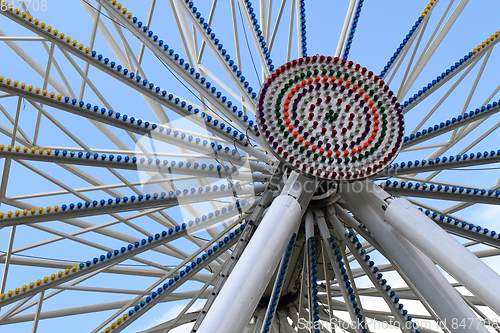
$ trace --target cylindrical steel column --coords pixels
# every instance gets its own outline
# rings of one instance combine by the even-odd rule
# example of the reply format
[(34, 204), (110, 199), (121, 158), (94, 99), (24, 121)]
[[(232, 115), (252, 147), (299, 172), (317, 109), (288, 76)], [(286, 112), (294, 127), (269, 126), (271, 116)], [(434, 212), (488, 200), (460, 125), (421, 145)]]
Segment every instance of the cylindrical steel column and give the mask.
[(494, 311), (500, 315), (500, 299), (493, 289), (496, 286), (500, 285), (500, 276), (471, 252), (439, 226), (421, 212), (406, 199), (399, 198), (392, 201), (389, 205), (385, 213), (384, 218), (388, 222), (414, 245), (440, 265), (445, 270), (471, 292), (482, 300)]
[(238, 333), (243, 332), (253, 314), (258, 303), (275, 270), (280, 259), (292, 235), (297, 229), (301, 219), (304, 207), (308, 204), (315, 190), (315, 181), (292, 172), (281, 194), (272, 203), (251, 239), (206, 316), (197, 332), (202, 333), (225, 332)]
[[(488, 331), (476, 315), (459, 294), (447, 280), (431, 260), (398, 231), (384, 220), (384, 207), (388, 204), (383, 200), (391, 196), (373, 183), (364, 182), (342, 183), (341, 196), (353, 214), (363, 223), (393, 261), (406, 275), (429, 305), (450, 331), (456, 333), (471, 333), (469, 326), (474, 327), (474, 332), (487, 333)], [(345, 220), (350, 217), (345, 210), (338, 210), (338, 215)], [(464, 318), (467, 322), (467, 326), (453, 325), (457, 320), (461, 322)], [(413, 219), (412, 214), (400, 217), (406, 219)]]

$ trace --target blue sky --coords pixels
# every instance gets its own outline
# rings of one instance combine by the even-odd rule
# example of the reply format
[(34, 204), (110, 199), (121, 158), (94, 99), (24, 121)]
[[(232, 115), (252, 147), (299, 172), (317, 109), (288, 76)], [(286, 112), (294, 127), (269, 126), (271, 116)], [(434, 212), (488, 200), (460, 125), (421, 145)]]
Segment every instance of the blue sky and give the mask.
[[(428, 1), (365, 0), (349, 59), (379, 73), (426, 5)], [(497, 15), (500, 10), (500, 2), (493, 0), (471, 0), (409, 92), (413, 94), (499, 29)], [(335, 51), (347, 8), (348, 0), (314, 1), (306, 4), (308, 54), (332, 55)], [(88, 46), (92, 29), (92, 21), (79, 1), (47, 0), (45, 12), (30, 5), (31, 14)], [(140, 94), (91, 67), (88, 76), (115, 110), (146, 119), (157, 120)], [(92, 149), (118, 149), (115, 145), (86, 120), (51, 108), (46, 109), (67, 129)], [(61, 190), (60, 187), (14, 162), (7, 190), (6, 197)], [(199, 103), (195, 94), (182, 85), (156, 58), (150, 51), (146, 50), (142, 66), (149, 80), (191, 102)], [(424, 126), (430, 126), (460, 114), (480, 67), (481, 61), (446, 100)], [(64, 240), (54, 244), (27, 251), (26, 255), (67, 260), (86, 260), (103, 252), (74, 242)], [(44, 80), (3, 42), (1, 42), (2, 68), (0, 75), (41, 87)], [(169, 3), (158, 2), (150, 27), (184, 58), (185, 56)], [(128, 299), (130, 295), (66, 291), (59, 296), (45, 302), (43, 310)], [(437, 180), (484, 188), (495, 185), (500, 175), (498, 169), (479, 171), (449, 171), (439, 174)], [(472, 110), (480, 106), (498, 85), (498, 65), (499, 51), (495, 48), (467, 108)], [(74, 327), (74, 332), (88, 332), (113, 312), (109, 312), (45, 320), (40, 323), (38, 332), (50, 332), (57, 326)], [(213, 28), (232, 56), (236, 54), (229, 0), (220, 0), (214, 15)], [(143, 289), (156, 280), (152, 278), (127, 277), (122, 279), (119, 275), (105, 274), (86, 281), (86, 286), (103, 286), (117, 288)], [(242, 62), (240, 66), (254, 89), (259, 90), (259, 83), (263, 80), (261, 72), (254, 70), (252, 60), (259, 61), (250, 39), (248, 49), (240, 21), (238, 27)], [(492, 229), (500, 229), (497, 206), (475, 205), (456, 215)], [(77, 147), (76, 143), (43, 116), (38, 141), (43, 146)], [(6, 288), (12, 288), (54, 272), (54, 269), (16, 265), (11, 267)], [(131, 333), (167, 319), (184, 305), (177, 304), (161, 304), (128, 329)], [(285, 62), (291, 0), (288, 1), (271, 55), (276, 66)], [(407, 131), (411, 130), (455, 82), (455, 78), (406, 115)], [(72, 188), (89, 187), (88, 183), (59, 167), (34, 161), (32, 164)], [(26, 226), (17, 228), (14, 249), (53, 237), (45, 232)], [(55, 49), (56, 58), (71, 87), (78, 94), (82, 79), (60, 51)], [(448, 151), (445, 156), (456, 154), (500, 120), (500, 116), (494, 115), (469, 135), (465, 140)], [(28, 103), (21, 111), (20, 127), (33, 139), (38, 111)], [(18, 42), (20, 46), (45, 69), (48, 57), (46, 50), (40, 42)], [(206, 48), (202, 64), (235, 91), (236, 89), (215, 59)], [(34, 36), (31, 32), (0, 16), (0, 29), (9, 36)], [(76, 200), (72, 194), (29, 199), (30, 203), (42, 206), (61, 204)], [(434, 11), (420, 48), (424, 46), (449, 3), (440, 0)], [(475, 146), (471, 151), (498, 150), (499, 131), (493, 131), (487, 138)], [(148, 18), (149, 2), (124, 2), (125, 6), (144, 22)], [(98, 179), (109, 184), (120, 183), (119, 179), (107, 171), (89, 167), (81, 168)], [(82, 236), (87, 240), (113, 247), (122, 246), (124, 242), (93, 234)], [(112, 59), (117, 59), (99, 32), (93, 49)], [(168, 265), (176, 265), (180, 260), (149, 252), (142, 257)], [(432, 150), (401, 153), (397, 162), (426, 158)], [(0, 103), (8, 114), (15, 117), (17, 98), (0, 98)], [(134, 222), (146, 231), (158, 232), (159, 225), (143, 216)], [(41, 225), (65, 232), (75, 231), (79, 229), (60, 222), (48, 222)], [(2, 332), (28, 331), (31, 326), (30, 322), (2, 327)], [(11, 228), (2, 228), (0, 232), (0, 250), (5, 252)], [(142, 237), (138, 231), (118, 223), (111, 228), (137, 237)], [(83, 100), (93, 104), (102, 105), (96, 95), (87, 86)], [(133, 150), (135, 142), (121, 130), (110, 129)], [(139, 54), (140, 44), (129, 32), (124, 33), (135, 55)], [(134, 171), (119, 171), (121, 175), (132, 181), (141, 181), (141, 175)], [(210, 10), (210, 1), (198, 1), (197, 6), (206, 18)], [(189, 253), (196, 249), (191, 243), (180, 241), (174, 245)], [(109, 198), (108, 194), (98, 190), (84, 193), (91, 198)], [(446, 208), (451, 202), (421, 200), (438, 208)], [(102, 223), (111, 219), (108, 215), (85, 219), (93, 223)], [(177, 221), (184, 218), (180, 209), (172, 209), (168, 211)], [(116, 39), (120, 38), (108, 18), (102, 18)], [(0, 123), (12, 129), (9, 119), (1, 112)], [(403, 73), (399, 73), (390, 89), (397, 90)], [(183, 290), (199, 288), (202, 284), (190, 281)], [(280, 2), (274, 1), (272, 21), (276, 19)], [(52, 68), (51, 75), (61, 83), (60, 75)], [(1, 133), (2, 143), (7, 144), (10, 139)], [(198, 204), (200, 211), (208, 211), (207, 205)], [(175, 121), (180, 117), (170, 112), (171, 121)], [(11, 210), (10, 206), (2, 204), (1, 211)], [(297, 56), (295, 45), (292, 49), (292, 59)], [(446, 137), (429, 141), (433, 143), (442, 142)], [(84, 62), (76, 58), (76, 63), (83, 68)], [(130, 195), (132, 190), (124, 188), (123, 193)], [(253, 5), (258, 12), (258, 0)], [(492, 100), (498, 100), (500, 95), (496, 94)], [(296, 41), (296, 31), (292, 37)]]

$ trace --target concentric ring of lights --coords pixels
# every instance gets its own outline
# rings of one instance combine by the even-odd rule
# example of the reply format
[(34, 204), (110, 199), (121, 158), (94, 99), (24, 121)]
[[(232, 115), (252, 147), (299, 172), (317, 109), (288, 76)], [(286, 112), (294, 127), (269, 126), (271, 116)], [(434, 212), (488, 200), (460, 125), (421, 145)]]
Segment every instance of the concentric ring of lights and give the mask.
[(358, 64), (337, 58), (321, 56), (314, 56), (294, 60), (280, 67), (267, 80), (261, 88), (257, 102), (257, 122), (267, 143), (278, 158), (307, 175), (335, 181), (361, 179), (382, 171), (395, 159), (401, 147), (404, 133), (404, 121), (402, 111), (396, 97), (383, 80)]

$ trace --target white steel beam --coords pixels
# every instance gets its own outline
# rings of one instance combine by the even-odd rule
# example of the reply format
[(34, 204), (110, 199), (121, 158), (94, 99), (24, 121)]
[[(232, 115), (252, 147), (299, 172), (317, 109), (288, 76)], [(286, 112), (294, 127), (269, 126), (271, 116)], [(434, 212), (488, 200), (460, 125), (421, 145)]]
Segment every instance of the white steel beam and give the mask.
[(89, 216), (141, 209), (160, 207), (168, 208), (179, 204), (179, 200), (183, 203), (190, 203), (201, 202), (216, 198), (231, 197), (234, 195), (257, 194), (263, 192), (266, 186), (265, 184), (252, 186), (241, 186), (237, 184), (233, 187), (228, 186), (224, 189), (214, 190), (210, 192), (206, 190), (196, 193), (189, 190), (186, 192), (180, 190), (178, 195), (172, 193), (163, 197), (159, 196), (156, 198), (150, 195), (144, 196), (140, 195), (132, 201), (132, 196), (124, 201), (123, 198), (118, 200), (110, 199), (102, 201), (98, 201), (84, 205), (65, 208), (38, 211), (36, 209), (34, 214), (29, 212), (25, 213), (14, 214), (10, 217), (6, 216), (1, 222), (3, 226), (8, 226), (23, 223), (27, 223), (49, 221)]
[(354, 11), (358, 4), (359, 0), (350, 0), (349, 6), (347, 10), (347, 13), (345, 17), (343, 28), (342, 28), (337, 47), (335, 54), (335, 57), (341, 57), (342, 54), (345, 49), (348, 32), (352, 24), (353, 16)]
[[(433, 108), (425, 115), (418, 125), (415, 126), (411, 133), (414, 134), (418, 131), (435, 112), (449, 96), (475, 66), (481, 58), (477, 58), (457, 80), (453, 84), (441, 98), (438, 102), (434, 104)], [(469, 104), (470, 98), (465, 104), (461, 114), (463, 116)], [(491, 52), (488, 52), (487, 57), (483, 63), (480, 71), (482, 72)], [(468, 96), (472, 96), (474, 89), (472, 89)], [(478, 82), (480, 76), (478, 76), (475, 82)], [(455, 131), (456, 133), (456, 128)]]
[[(322, 216), (317, 216), (318, 220), (317, 219), (318, 225), (327, 255), (335, 274), (341, 294), (344, 300), (343, 306), (341, 308), (342, 310), (346, 310), (350, 317), (352, 323), (354, 323), (354, 327), (350, 327), (357, 333), (361, 333), (362, 329), (361, 325), (358, 325), (358, 318), (351, 301), (350, 298), (347, 286), (341, 282), (340, 278), (344, 275), (341, 271), (341, 266), (337, 255), (333, 251), (330, 239), (331, 237), (330, 233)], [(342, 303), (339, 301), (330, 300), (330, 304), (333, 305), (336, 303)]]
[(288, 37), (287, 54), (286, 61), (289, 62), (291, 58), (291, 50), (292, 42), (293, 30), (294, 16), (296, 5), (296, 1), (299, 1), (297, 0), (292, 0), (290, 17), (289, 26)]
[(404, 182), (398, 183), (391, 182), (393, 184), (383, 183), (381, 187), (392, 195), (429, 198), (441, 200), (459, 201), (466, 202), (500, 205), (500, 196), (489, 194), (487, 190), (483, 189), (485, 192), (481, 194), (481, 189), (461, 188), (454, 188), (445, 189), (442, 185), (436, 186), (433, 184), (429, 185), (425, 184), (421, 186), (416, 187)]
[[(404, 333), (413, 333), (405, 326), (406, 320), (399, 310), (397, 305), (377, 279), (372, 271), (353, 243), (346, 237), (346, 232), (344, 227), (342, 224), (334, 214), (331, 213), (326, 216), (331, 225), (333, 226), (357, 261), (378, 292), (378, 295), (382, 297), (386, 303), (395, 319), (399, 321), (401, 329)], [(315, 211), (315, 213), (322, 217), (317, 217), (318, 225), (323, 232), (323, 233), (328, 232), (328, 228), (324, 219), (322, 211)], [(336, 210), (332, 209), (330, 210), (333, 212)]]
[[(494, 163), (500, 163), (500, 154), (496, 151), (492, 150), (491, 152), (485, 151), (489, 155), (479, 152), (480, 156), (475, 157), (472, 159), (469, 158), (465, 159), (461, 158), (459, 161), (455, 156), (450, 156), (443, 160), (442, 156), (437, 163), (435, 160), (421, 160), (426, 162), (426, 163), (417, 165), (412, 163), (409, 167), (407, 162), (403, 168), (400, 164), (394, 164), (379, 174), (396, 177), (409, 174), (416, 174), (424, 172), (442, 170), (448, 170), (456, 168), (461, 168)], [(422, 179), (422, 183), (427, 180)]]
[(39, 298), (35, 314), (35, 317), (33, 322), (32, 333), (36, 333), (37, 332), (38, 324), (40, 317), (41, 310), (43, 302), (44, 295), (44, 291), (43, 291), (39, 294)]
[(98, 270), (104, 267), (109, 267), (118, 263), (134, 257), (136, 255), (184, 236), (187, 234), (187, 231), (183, 230), (168, 235), (166, 234), (143, 244), (136, 242), (134, 247), (133, 244), (127, 248), (122, 249), (122, 251), (108, 256), (103, 260), (91, 262), (89, 261), (85, 264), (76, 265), (66, 271), (66, 274), (58, 277), (51, 281), (45, 282), (41, 284), (15, 295), (6, 298), (0, 302), (0, 307), (2, 307), (22, 299), (54, 287)]
[[(223, 102), (206, 86), (199, 80), (195, 78), (194, 74), (190, 74), (186, 67), (181, 64), (171, 56), (151, 38), (135, 25), (132, 21), (105, 0), (98, 0), (109, 12), (114, 14), (115, 18), (148, 47), (153, 53), (173, 70), (184, 80), (190, 84), (212, 104), (217, 106), (217, 110), (244, 128), (248, 128), (249, 125), (240, 118), (234, 115), (232, 109)], [(225, 68), (237, 87), (242, 87), (242, 84), (237, 76), (235, 71), (229, 69), (224, 57), (222, 66)], [(209, 38), (209, 45), (216, 56), (223, 57), (216, 47), (213, 40), (208, 37), (206, 33), (202, 33), (204, 37)], [(249, 133), (257, 142), (261, 140), (251, 127)], [(253, 100), (250, 94), (247, 99)], [(188, 15), (191, 17), (190, 12), (186, 9)], [(200, 24), (199, 22), (193, 20), (193, 23)], [(184, 9), (187, 4), (182, 3)], [(248, 89), (244, 89), (248, 95)], [(203, 32), (207, 32), (201, 28)]]
[[(100, 59), (85, 51), (71, 45), (44, 30), (18, 15), (9, 11), (0, 11), (0, 13), (17, 22), (38, 34), (46, 36), (60, 47), (94, 66), (143, 94), (172, 110), (182, 115), (193, 115), (187, 111), (188, 104), (181, 107), (181, 103), (174, 103), (174, 99), (168, 99), (154, 89), (136, 82), (135, 78), (132, 80), (128, 75), (124, 75), (122, 69), (118, 70), (117, 66), (111, 67), (111, 62), (106, 63), (104, 58)], [(162, 60), (167, 62), (187, 82), (193, 81), (198, 88), (199, 92), (203, 92), (209, 100), (214, 102), (221, 107), (220, 111), (244, 128), (248, 128), (248, 134), (252, 136), (257, 142), (263, 142), (257, 131), (241, 118), (236, 115), (238, 111), (234, 111), (231, 107), (218, 100), (223, 98), (215, 95), (209, 87), (202, 84), (201, 79), (195, 79), (194, 74), (190, 74), (189, 70), (180, 64), (178, 60), (174, 60), (174, 56), (169, 56), (163, 51), (158, 53)], [(207, 125), (210, 130), (214, 130), (223, 136), (229, 136), (230, 141), (234, 141), (233, 137), (224, 131), (199, 117), (194, 116), (187, 119)], [(143, 42), (148, 43), (153, 43), (152, 48), (160, 50), (159, 46), (144, 35), (137, 35), (143, 38)], [(138, 28), (126, 19), (123, 23), (130, 26), (131, 29), (139, 34)], [(71, 96), (59, 84), (56, 88), (62, 95)], [(49, 82), (53, 86), (58, 83)], [(223, 118), (218, 120), (223, 122)], [(114, 7), (106, 8), (109, 10)], [(241, 149), (245, 148), (244, 144)]]
[[(264, 74), (263, 81), (270, 76), (271, 72), (269, 66), (265, 57), (265, 54), (258, 39), (257, 32), (255, 28), (255, 24), (253, 24), (248, 10), (247, 5), (244, 0), (238, 0), (238, 3), (243, 16), (247, 25), (248, 31), (251, 36), (253, 42), (261, 63), (261, 67)], [(264, 18), (264, 21), (260, 20), (261, 31), (265, 32), (266, 26), (265, 28), (266, 23)], [(264, 8), (261, 8), (261, 13), (266, 10), (264, 5)]]
[[(316, 187), (315, 181), (311, 180), (292, 172), (281, 194), (274, 200), (260, 224), (211, 307), (197, 332), (202, 333), (211, 333), (215, 331), (241, 333), (247, 325), (263, 292), (270, 280), (280, 257), (274, 254), (283, 252), (293, 233), (297, 228), (300, 222), (303, 211), (310, 201)], [(266, 248), (266, 256), (261, 252), (264, 247)], [(273, 235), (273, 240), (269, 241), (269, 235)]]
[(462, 283), (468, 290), (481, 299), (496, 313), (500, 314), (500, 300), (495, 294), (491, 293), (490, 286), (500, 285), (500, 276), (439, 226), (434, 223), (409, 202), (403, 198), (398, 198), (390, 201), (384, 216), (385, 220), (389, 223), (413, 244), (435, 261), (445, 270), (458, 281)]
[[(151, 3), (148, 15), (147, 22), (147, 26), (150, 27), (154, 10), (156, 5), (156, 0), (152, 0)], [(138, 58), (138, 63), (141, 64), (143, 59), (145, 48), (146, 47), (142, 42), (141, 45)], [(135, 72), (140, 73), (139, 68), (137, 68)]]
[[(483, 121), (490, 116), (500, 111), (500, 104), (498, 106), (483, 110), (471, 116), (468, 114), (466, 119), (465, 117), (460, 120), (456, 119), (454, 122), (451, 120), (439, 125), (437, 129), (433, 129), (432, 132), (428, 132), (403, 143), (403, 148), (405, 149), (443, 134), (456, 129), (460, 127), (465, 126), (470, 124), (474, 125), (472, 128), (464, 127), (466, 133), (459, 133), (460, 137), (455, 139), (453, 142), (457, 142), (462, 136), (467, 134), (480, 124), (476, 121)], [(446, 147), (445, 151), (449, 149), (449, 147)]]
[[(190, 256), (185, 259), (174, 268), (172, 270), (170, 273), (160, 276), (161, 279), (151, 284), (148, 288), (144, 290), (145, 293), (149, 293), (159, 284), (172, 277), (172, 273), (178, 271), (188, 263), (195, 259), (199, 254), (208, 249), (212, 246), (212, 242), (207, 242), (205, 245), (196, 251)], [(109, 324), (112, 320), (118, 316), (129, 307), (133, 304), (137, 303), (141, 298), (141, 296), (137, 296), (137, 297), (129, 301), (121, 306), (121, 308), (108, 318), (95, 329), (91, 333), (95, 333)], [(239, 219), (232, 223), (215, 237), (213, 239), (217, 240), (218, 239), (229, 232), (233, 228), (240, 223), (246, 219), (245, 215)]]
[(203, 169), (198, 164), (195, 168), (191, 163), (187, 166), (185, 161), (169, 161), (164, 160), (160, 163), (156, 155), (151, 160), (138, 155), (136, 163), (131, 162), (127, 163), (122, 160), (123, 155), (119, 155), (121, 160), (117, 160), (115, 155), (111, 161), (109, 156), (103, 155), (96, 155), (89, 152), (85, 153), (80, 158), (78, 154), (68, 154), (64, 156), (60, 153), (57, 155), (44, 153), (33, 154), (30, 150), (26, 153), (21, 150), (18, 152), (14, 149), (10, 151), (5, 149), (0, 151), (0, 158), (56, 163), (92, 166), (97, 167), (141, 171), (160, 172), (170, 174), (192, 175), (201, 177), (224, 178), (228, 178), (242, 181), (251, 179), (256, 182), (265, 182), (269, 180), (271, 176), (258, 173), (244, 172), (240, 172), (236, 167), (232, 168), (222, 168), (219, 170), (216, 166), (212, 164)]
[(450, 16), (445, 24), (426, 52), (420, 56), (407, 81), (398, 94), (401, 98), (406, 95), (408, 91), (416, 80), (421, 72), (428, 62), (451, 28), (460, 15), (464, 8), (468, 4), (469, 0), (461, 0)]
[[(61, 309), (42, 311), (39, 317), (40, 320), (68, 316), (85, 314), (111, 310), (119, 308), (121, 305), (126, 304), (127, 300), (121, 300), (105, 303), (104, 303), (74, 307), (69, 307)], [(17, 315), (2, 322), (0, 326), (3, 325), (26, 322), (32, 322), (35, 317), (35, 313), (26, 313)], [(162, 302), (169, 302), (188, 299), (192, 298), (196, 291), (184, 291), (186, 292), (173, 293), (167, 296)], [(206, 295), (202, 296), (206, 298)]]
[[(195, 266), (188, 271), (186, 271), (184, 276), (177, 282), (172, 285), (167, 289), (160, 293), (148, 303), (138, 311), (137, 311), (119, 326), (115, 328), (115, 332), (120, 332), (124, 329), (129, 326), (138, 319), (144, 314), (151, 308), (163, 300), (167, 297), (174, 291), (185, 283), (189, 281), (196, 274), (202, 269), (213, 261), (217, 257), (217, 253), (213, 253), (200, 263)], [(224, 252), (230, 249), (234, 244), (238, 242), (239, 238), (240, 237), (236, 236), (226, 241), (219, 243), (219, 247), (218, 251)]]
[[(350, 211), (367, 227), (392, 260), (405, 274), (439, 318), (455, 333), (467, 333), (471, 331), (467, 328), (451, 328), (453, 318), (465, 318), (472, 320), (477, 332), (485, 333), (489, 331), (480, 323), (472, 310), (465, 302), (460, 295), (451, 285), (430, 259), (392, 226), (384, 221), (384, 209), (387, 204), (384, 200), (390, 196), (372, 183), (357, 182), (355, 191), (350, 183), (343, 183), (340, 192), (343, 200), (348, 203)], [(343, 220), (348, 219), (347, 213), (341, 209), (338, 213)], [(359, 189), (360, 185), (362, 189), (360, 193)]]
[(277, 32), (278, 28), (279, 28), (281, 19), (285, 5), (287, 0), (282, 0), (281, 3), (277, 18), (273, 30), (269, 44), (269, 52), (271, 52)]

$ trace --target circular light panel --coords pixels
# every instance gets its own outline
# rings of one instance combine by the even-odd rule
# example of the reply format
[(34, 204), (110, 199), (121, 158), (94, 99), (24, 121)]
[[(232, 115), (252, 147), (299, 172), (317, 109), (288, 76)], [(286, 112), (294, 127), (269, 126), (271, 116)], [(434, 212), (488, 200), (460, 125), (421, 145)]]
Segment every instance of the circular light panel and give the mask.
[(365, 68), (353, 62), (325, 56), (314, 56), (294, 60), (280, 67), (263, 85), (260, 90), (257, 105), (257, 121), (266, 142), (277, 157), (284, 162), (305, 174), (327, 180), (355, 180), (374, 175), (390, 165), (401, 148), (404, 132), (404, 121), (402, 111), (395, 95), (384, 82)]

